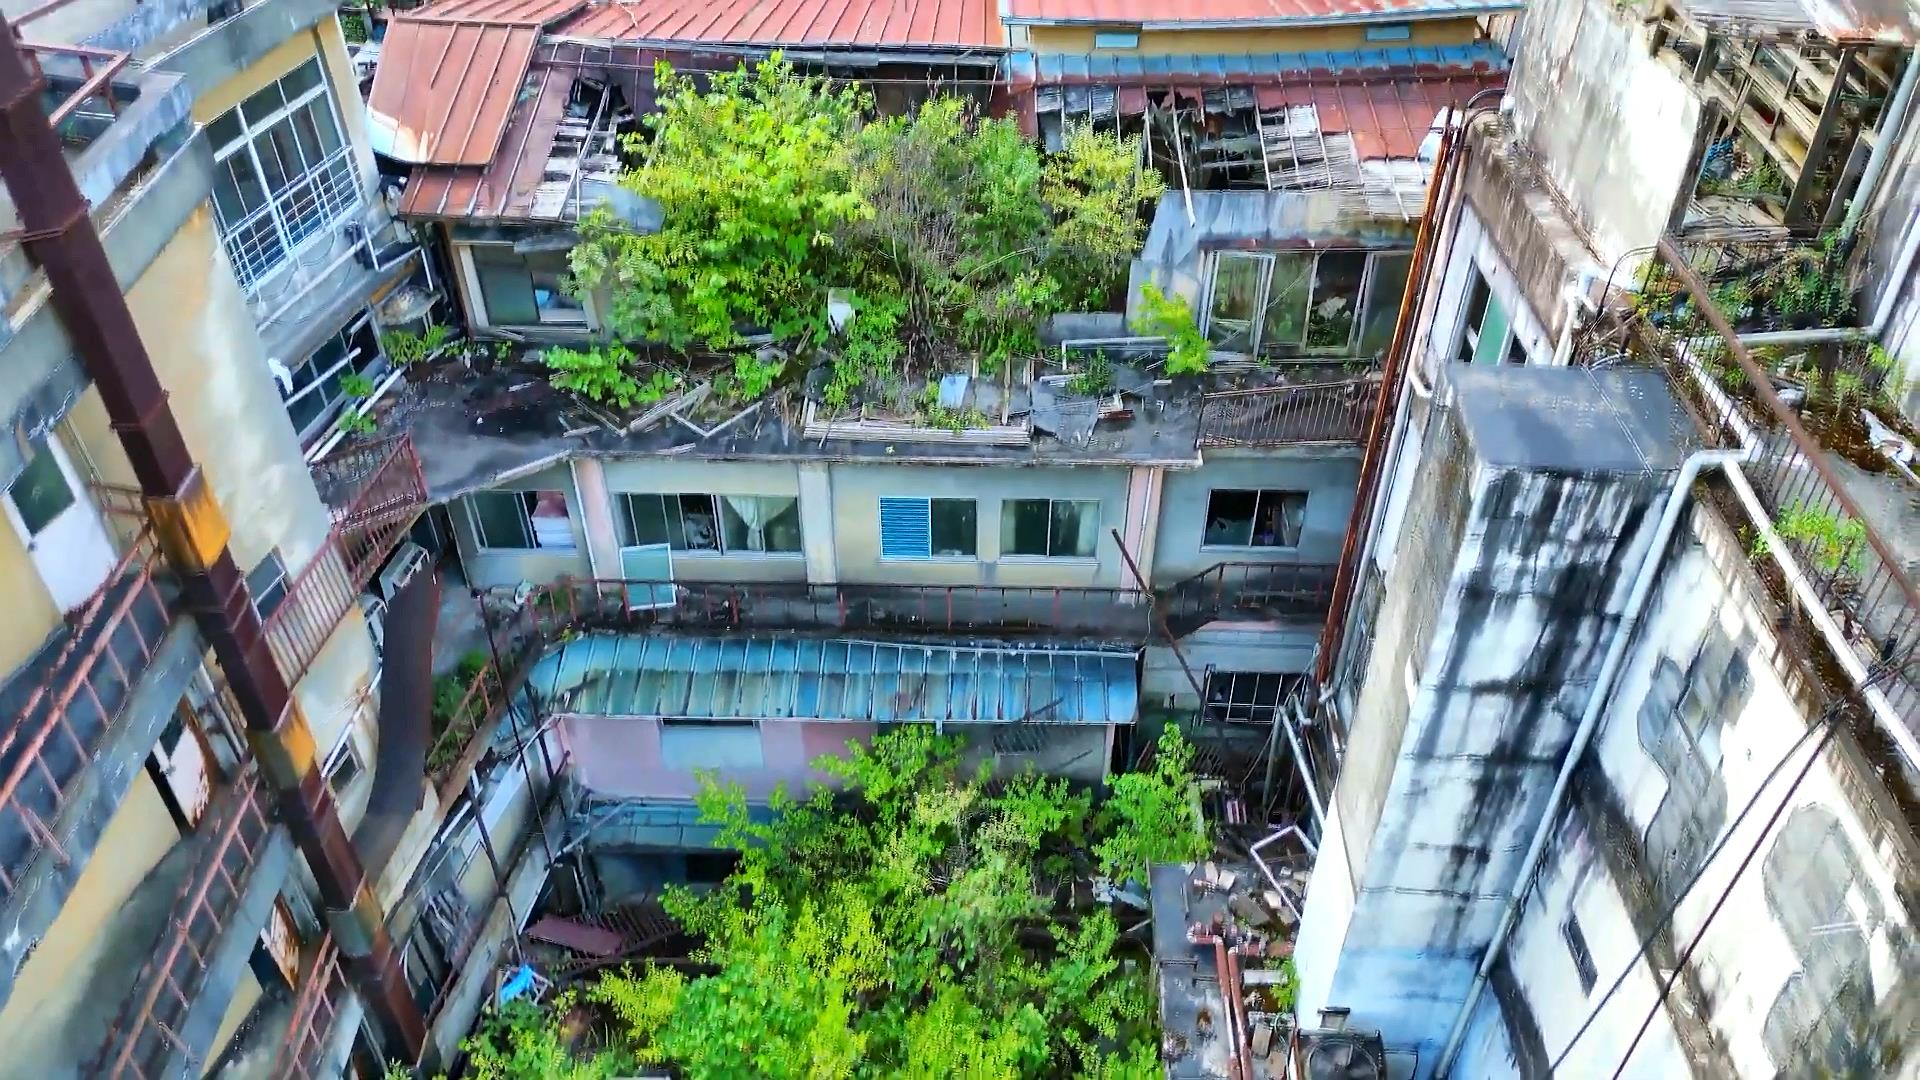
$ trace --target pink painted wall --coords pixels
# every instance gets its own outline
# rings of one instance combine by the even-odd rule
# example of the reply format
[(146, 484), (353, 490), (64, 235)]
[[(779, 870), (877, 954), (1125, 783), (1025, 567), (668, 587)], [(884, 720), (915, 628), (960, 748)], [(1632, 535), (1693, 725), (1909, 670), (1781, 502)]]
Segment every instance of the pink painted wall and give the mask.
[[(657, 720), (592, 716), (566, 716), (559, 725), (579, 781), (594, 793), (621, 798), (690, 798), (699, 791), (695, 771), (669, 768), (662, 757), (660, 724)], [(869, 740), (875, 732), (875, 724), (796, 721), (768, 721), (758, 725), (763, 768), (725, 768), (724, 779), (741, 784), (750, 799), (762, 800), (783, 782), (790, 794), (804, 794), (809, 781), (825, 781), (827, 777), (807, 765), (817, 756), (842, 753), (850, 739)]]

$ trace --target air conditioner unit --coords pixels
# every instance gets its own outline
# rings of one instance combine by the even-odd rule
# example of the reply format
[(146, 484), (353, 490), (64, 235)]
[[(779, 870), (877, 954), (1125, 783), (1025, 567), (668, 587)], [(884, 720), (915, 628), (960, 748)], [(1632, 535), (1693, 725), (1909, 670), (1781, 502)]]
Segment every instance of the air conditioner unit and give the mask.
[(428, 570), (432, 560), (427, 550), (415, 543), (408, 541), (400, 544), (376, 577), (374, 593), (389, 602), (419, 573)]

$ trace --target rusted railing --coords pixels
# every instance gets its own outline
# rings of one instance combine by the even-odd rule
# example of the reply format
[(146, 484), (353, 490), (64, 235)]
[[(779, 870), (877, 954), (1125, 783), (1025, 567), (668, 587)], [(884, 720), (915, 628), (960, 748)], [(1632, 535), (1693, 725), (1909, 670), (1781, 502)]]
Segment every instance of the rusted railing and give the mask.
[(1163, 589), (1156, 601), (1170, 628), (1176, 636), (1217, 618), (1237, 616), (1249, 618), (1324, 617), (1330, 599), (1337, 567), (1331, 564), (1222, 562)]
[(1823, 446), (1821, 438), (1859, 442), (1847, 433), (1862, 425), (1857, 412), (1872, 401), (1809, 400), (1797, 410), (1787, 405), (1774, 387), (1775, 375), (1738, 342), (1704, 281), (1689, 263), (1703, 256), (1684, 254), (1664, 242), (1646, 285), (1615, 333), (1589, 341), (1582, 350), (1590, 361), (1647, 363), (1660, 367), (1691, 414), (1703, 444), (1751, 449), (1753, 457), (1738, 468), (1764, 515), (1754, 522), (1754, 556), (1768, 555), (1767, 531), (1783, 545), (1800, 579), (1836, 625), (1858, 670), (1888, 673), (1874, 686), (1906, 730), (1895, 736), (1909, 748), (1920, 734), (1920, 589), (1860, 502), (1869, 496), (1899, 506), (1912, 497), (1911, 487), (1892, 473), (1846, 462), (1840, 449)]
[(187, 1046), (180, 1032), (207, 978), (210, 952), (236, 910), (270, 832), (271, 823), (256, 772), (249, 770), (218, 798), (197, 827), (195, 843), (202, 843), (166, 922), (87, 1075), (98, 1077), (159, 1077), (178, 1073), (167, 1064), (174, 1055), (185, 1055), (189, 1070), (197, 1074), (202, 1047)]
[(265, 632), (271, 651), (290, 685), (302, 678), (343, 617), (357, 604), (360, 593), (427, 502), (424, 480), (410, 441), (403, 436), (360, 447), (315, 468), (315, 483), (329, 504), (334, 524), (318, 552), (289, 584), (287, 595), (266, 621)]
[(1378, 384), (1376, 377), (1367, 376), (1348, 380), (1210, 393), (1203, 400), (1196, 443), (1200, 447), (1270, 447), (1319, 442), (1358, 442), (1363, 436), (1373, 395)]
[[(122, 105), (113, 92), (113, 79), (125, 66), (129, 58), (127, 53), (73, 45), (22, 41), (22, 52), (34, 74), (52, 84), (54, 76), (68, 76), (67, 65), (79, 67), (78, 85), (61, 98), (48, 114), (49, 123), (56, 128), (88, 101), (97, 99), (109, 115), (117, 115)], [(49, 4), (14, 21), (15, 27), (63, 4)], [(48, 60), (55, 61), (49, 69)]]
[(98, 590), (72, 617), (67, 637), (49, 663), (39, 669), (40, 680), (11, 718), (0, 747), (0, 900), (10, 895), (35, 854), (49, 848), (64, 862), (68, 859), (51, 830), (74, 784), (90, 766), (171, 623), (172, 612), (153, 575), (157, 553), (148, 536), (141, 535)]
[(349, 991), (336, 946), (330, 934), (323, 938), (316, 952), (301, 973), (285, 1034), (278, 1051), (273, 1075), (282, 1078), (308, 1078), (326, 1075), (328, 1047), (335, 1029), (340, 1009)]

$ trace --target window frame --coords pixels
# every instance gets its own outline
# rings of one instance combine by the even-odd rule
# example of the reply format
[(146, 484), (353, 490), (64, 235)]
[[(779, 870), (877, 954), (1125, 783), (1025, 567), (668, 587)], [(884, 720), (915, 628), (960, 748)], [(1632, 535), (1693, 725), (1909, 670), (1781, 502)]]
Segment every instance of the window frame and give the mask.
[[(1052, 563), (1075, 561), (1089, 563), (1097, 561), (1098, 543), (1098, 527), (1102, 512), (1102, 499), (1058, 499), (1047, 497), (1020, 497), (1001, 499), (1001, 542), (999, 554), (1002, 559), (1044, 561)], [(1054, 506), (1061, 503), (1090, 508), (1096, 523), (1092, 550), (1085, 554), (1057, 554), (1053, 552), (1054, 536)], [(1012, 551), (1009, 545), (1009, 525), (1012, 519), (1011, 508), (1015, 503), (1045, 503), (1047, 508), (1046, 552), (1038, 553)]]
[[(1216, 251), (1207, 270), (1200, 311), (1200, 332), (1208, 341), (1211, 350), (1231, 355), (1252, 357), (1271, 356), (1281, 359), (1360, 359), (1359, 342), (1373, 308), (1370, 302), (1375, 275), (1381, 258), (1412, 256), (1411, 248), (1329, 247), (1254, 251)], [(1313, 308), (1320, 280), (1320, 265), (1323, 257), (1360, 255), (1365, 260), (1355, 294), (1355, 303), (1344, 346), (1310, 347)], [(1223, 260), (1248, 259), (1259, 265), (1252, 312), (1249, 319), (1249, 339), (1246, 351), (1221, 346), (1213, 339), (1217, 287)], [(1301, 315), (1299, 340), (1281, 352), (1267, 340), (1267, 312), (1272, 300), (1273, 272), (1279, 257), (1308, 258), (1306, 278), (1308, 289)]]
[[(348, 371), (371, 379), (377, 383), (386, 373), (386, 356), (379, 342), (378, 328), (374, 323), (371, 309), (363, 309), (360, 315), (305, 356), (299, 363), (287, 366), (289, 385), (294, 382), (296, 373), (309, 366), (326, 347), (337, 342), (343, 347), (340, 359), (324, 370), (317, 370), (308, 384), (289, 393), (283, 386), (281, 403), (295, 429), (296, 436), (303, 444), (323, 434), (349, 398), (335, 386), (334, 397), (325, 394), (326, 386)], [(319, 412), (302, 427), (294, 416), (294, 405), (317, 393), (325, 402)], [(355, 363), (360, 351), (353, 345), (353, 338), (367, 330), (373, 343), (373, 352), (360, 363)]]
[[(1311, 493), (1304, 490), (1231, 487), (1207, 488), (1206, 507), (1199, 550), (1227, 552), (1298, 551), (1305, 534), (1305, 513), (1311, 499)], [(1207, 538), (1208, 527), (1213, 518), (1212, 509), (1215, 496), (1225, 492), (1251, 493), (1256, 497), (1248, 544), (1230, 544), (1209, 542)], [(1298, 496), (1300, 500), (1300, 528), (1292, 543), (1265, 545), (1253, 543), (1252, 539), (1256, 536), (1261, 511), (1267, 496)]]
[[(882, 562), (909, 562), (918, 563), (933, 562), (970, 563), (979, 561), (979, 537), (980, 529), (978, 499), (958, 497), (881, 496), (876, 500), (874, 521), (877, 535), (878, 560)], [(897, 511), (907, 509), (910, 504), (918, 504), (926, 509), (927, 554), (888, 554), (884, 520), (890, 503)], [(933, 541), (935, 530), (933, 518), (934, 504), (963, 504), (971, 506), (973, 512), (971, 550), (965, 554), (943, 554), (935, 551)]]
[[(558, 555), (578, 555), (580, 550), (579, 538), (574, 533), (573, 503), (563, 488), (541, 488), (537, 489), (499, 489), (469, 493), (463, 500), (471, 529), (477, 554), (525, 555), (531, 552)], [(489, 544), (476, 500), (488, 497), (514, 497), (520, 501), (521, 519), (529, 545), (522, 547), (502, 547)], [(570, 544), (564, 548), (539, 545), (532, 520), (534, 507), (539, 496), (547, 491), (559, 494), (568, 508), (567, 519), (569, 524)]]
[[(463, 243), (465, 266), (470, 276), (471, 294), (479, 315), (479, 324), (489, 328), (518, 329), (545, 329), (594, 328), (594, 323), (586, 298), (579, 299), (577, 308), (564, 310), (577, 313), (552, 314), (539, 304), (534, 268), (529, 264), (528, 255), (515, 250), (513, 243), (483, 242)], [(534, 312), (534, 321), (509, 321), (497, 318), (482, 280), (482, 267), (488, 260), (482, 252), (503, 252), (516, 260), (516, 268), (525, 281)], [(555, 291), (564, 295), (556, 280)]]
[[(217, 199), (211, 196), (216, 227), (244, 292), (251, 297), (293, 263), (301, 252), (327, 235), (332, 226), (351, 217), (363, 202), (357, 170), (353, 164), (353, 147), (324, 64), (317, 53), (262, 87), (205, 125), (209, 133), (230, 117), (239, 125), (239, 135), (213, 150), (216, 188), (223, 172), (239, 184), (227, 162), (244, 155), (264, 195), (264, 203), (229, 222)], [(289, 177), (280, 192), (270, 191), (256, 141), (291, 120), (316, 99), (325, 100), (324, 117), (331, 123), (337, 147), (321, 156), (318, 162), (295, 177)], [(249, 119), (243, 108), (249, 99), (270, 87), (278, 87), (311, 66), (318, 80), (290, 101), (282, 89), (282, 104), (259, 121)], [(245, 243), (234, 235), (264, 220), (270, 221), (281, 253), (278, 258), (258, 264), (235, 256), (235, 248)], [(309, 229), (300, 230), (297, 240), (292, 215), (281, 207), (283, 198), (306, 184), (316, 200), (329, 203)], [(322, 178), (337, 165), (345, 167), (345, 179), (334, 181), (348, 188), (345, 198), (322, 199)]]
[[(700, 491), (670, 492), (615, 491), (616, 529), (625, 528), (619, 538), (621, 550), (665, 543), (673, 557), (700, 558), (748, 558), (799, 559), (805, 556), (804, 522), (800, 519), (798, 495), (746, 493), (723, 493)], [(799, 534), (799, 545), (793, 550), (757, 550), (750, 548), (733, 549), (727, 542), (726, 498), (744, 498), (785, 500), (790, 503), (796, 519), (795, 526)], [(709, 548), (680, 547), (672, 544), (673, 530), (669, 521), (665, 540), (641, 540), (633, 512), (633, 500), (649, 498), (661, 500), (663, 522), (667, 521), (665, 510), (667, 500), (672, 499), (680, 518), (680, 531), (683, 541), (686, 534), (683, 500), (690, 497), (707, 499), (714, 525), (714, 546)]]
[[(354, 745), (354, 741), (350, 732), (344, 734), (339, 743), (328, 755), (322, 769), (323, 778), (336, 799), (342, 798), (348, 790), (366, 774), (365, 764)], [(335, 779), (344, 766), (351, 763), (353, 773), (343, 784)]]
[[(274, 547), (245, 575), (249, 598), (259, 620), (264, 623), (289, 599), (290, 583), (285, 562), (278, 549)], [(265, 569), (273, 572), (268, 584), (263, 588), (255, 589), (255, 579)], [(272, 596), (270, 601), (263, 602), (263, 598)]]
[[(1207, 668), (1202, 685), (1201, 717), (1204, 723), (1238, 724), (1270, 728), (1288, 698), (1305, 678), (1305, 672), (1271, 672), (1223, 671)], [(1213, 699), (1216, 680), (1225, 680), (1227, 699), (1218, 703)], [(1270, 685), (1275, 693), (1271, 704), (1262, 704), (1259, 700), (1262, 689)], [(1236, 710), (1248, 714), (1243, 717), (1235, 717)]]
[(1492, 279), (1477, 262), (1468, 262), (1469, 278), (1465, 285), (1458, 326), (1454, 335), (1454, 362), (1486, 364), (1490, 362), (1480, 357), (1488, 311), (1497, 309), (1502, 317), (1500, 344), (1497, 350), (1499, 364), (1527, 365), (1533, 361), (1517, 329), (1515, 315), (1494, 291)]

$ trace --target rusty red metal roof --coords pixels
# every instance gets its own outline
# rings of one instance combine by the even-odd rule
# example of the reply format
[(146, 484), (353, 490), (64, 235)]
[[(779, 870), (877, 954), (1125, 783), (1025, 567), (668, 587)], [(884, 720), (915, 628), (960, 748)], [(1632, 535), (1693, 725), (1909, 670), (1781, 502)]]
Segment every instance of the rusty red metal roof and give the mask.
[(612, 40), (718, 45), (954, 49), (1000, 49), (1006, 46), (995, 0), (643, 0), (639, 2), (595, 3), (557, 32), (568, 36)]
[(388, 28), (368, 104), (374, 149), (398, 160), (427, 164), (481, 166), (492, 160), (526, 79), (531, 58), (543, 28), (581, 9), (585, 0), (446, 0), (414, 11), (396, 14)]
[(1003, 17), (1007, 23), (1082, 24), (1181, 29), (1358, 21), (1424, 17), (1461, 17), (1499, 10), (1517, 10), (1523, 6), (1522, 0), (1187, 0), (1178, 4), (1160, 0), (1005, 0)]

